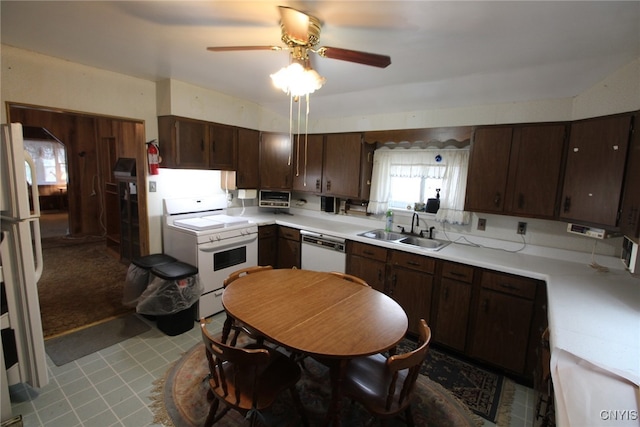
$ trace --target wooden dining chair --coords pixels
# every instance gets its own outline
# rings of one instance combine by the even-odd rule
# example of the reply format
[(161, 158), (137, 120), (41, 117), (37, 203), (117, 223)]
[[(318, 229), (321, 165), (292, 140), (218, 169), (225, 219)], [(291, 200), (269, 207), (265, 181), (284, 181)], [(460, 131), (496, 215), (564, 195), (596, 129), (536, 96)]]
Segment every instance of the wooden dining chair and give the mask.
[(421, 318), (420, 325), (420, 336), (418, 347), (411, 352), (393, 355), (387, 358), (380, 354), (360, 358), (352, 359), (347, 366), (343, 384), (344, 395), (361, 404), (373, 415), (372, 422), (377, 418), (385, 425), (385, 420), (396, 416), (404, 412), (406, 425), (414, 426), (411, 404), (419, 372), (427, 354), (431, 337), (431, 331), (425, 320)]
[(349, 274), (338, 272), (330, 272), (330, 274), (334, 275), (343, 279), (363, 286), (370, 287), (370, 285), (364, 280), (358, 277)]
[[(250, 421), (251, 426), (255, 425), (260, 413), (269, 409), (280, 394), (288, 388), (304, 425), (309, 424), (297, 390), (296, 385), (301, 376), (301, 371), (298, 365), (283, 354), (273, 348), (242, 348), (230, 346), (216, 340), (206, 328), (206, 320), (202, 317), (200, 324), (210, 374), (208, 378), (210, 387), (207, 396), (211, 403), (205, 426), (209, 427), (221, 419), (232, 409), (237, 411)], [(217, 412), (221, 402), (225, 406)]]
[[(221, 341), (226, 344), (229, 337), (233, 333), (230, 343), (231, 346), (236, 346), (239, 335), (243, 332), (260, 344), (264, 342), (264, 337), (240, 322), (227, 313), (227, 316), (223, 327)], [(253, 266), (238, 270), (230, 274), (223, 282), (223, 288), (225, 288), (234, 281), (249, 274), (260, 272), (273, 269), (273, 267), (269, 265), (265, 266)]]

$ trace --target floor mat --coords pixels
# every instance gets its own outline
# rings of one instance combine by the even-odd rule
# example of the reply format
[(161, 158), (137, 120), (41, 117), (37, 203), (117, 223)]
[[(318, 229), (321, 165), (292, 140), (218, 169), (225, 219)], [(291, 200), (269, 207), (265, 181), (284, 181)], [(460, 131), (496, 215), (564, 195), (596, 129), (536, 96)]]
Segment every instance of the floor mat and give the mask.
[(151, 329), (149, 325), (140, 319), (134, 314), (129, 314), (68, 333), (58, 337), (45, 340), (45, 346), (46, 352), (57, 366), (61, 366), (75, 360), (123, 341), (147, 331)]

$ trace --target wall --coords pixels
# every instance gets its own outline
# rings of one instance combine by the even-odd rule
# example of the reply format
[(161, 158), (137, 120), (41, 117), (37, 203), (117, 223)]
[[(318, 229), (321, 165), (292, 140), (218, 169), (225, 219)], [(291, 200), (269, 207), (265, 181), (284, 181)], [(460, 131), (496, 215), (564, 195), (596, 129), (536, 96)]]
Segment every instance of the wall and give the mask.
[[(6, 120), (6, 101), (61, 108), (69, 110), (145, 120), (146, 140), (157, 139), (157, 114), (173, 114), (270, 131), (287, 129), (287, 119), (261, 109), (255, 104), (181, 82), (170, 80), (157, 83), (106, 71), (2, 45), (1, 49), (2, 69), (0, 95), (3, 121)], [(580, 95), (571, 98), (448, 109), (407, 112), (374, 116), (355, 116), (321, 122), (312, 120), (310, 132), (332, 132), (523, 122), (560, 121), (640, 109), (640, 98), (637, 79), (640, 60), (636, 60)], [(162, 198), (186, 196), (188, 191), (220, 192), (218, 172), (173, 171), (163, 169), (158, 176), (150, 177), (158, 184), (158, 192), (149, 194), (148, 204), (151, 251), (161, 251), (160, 219), (162, 214)], [(591, 241), (577, 244), (561, 229), (566, 225), (550, 221), (527, 221), (529, 225), (528, 239), (559, 247), (579, 247), (584, 251), (590, 251)], [(496, 220), (488, 219), (486, 237), (511, 237), (515, 218), (496, 216)], [(470, 229), (463, 232), (476, 233)]]

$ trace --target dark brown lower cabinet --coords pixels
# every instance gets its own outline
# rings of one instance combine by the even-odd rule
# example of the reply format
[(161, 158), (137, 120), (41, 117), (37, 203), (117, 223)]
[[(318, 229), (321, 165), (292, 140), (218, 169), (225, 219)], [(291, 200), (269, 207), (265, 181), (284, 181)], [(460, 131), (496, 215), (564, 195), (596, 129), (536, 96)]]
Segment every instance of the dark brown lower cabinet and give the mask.
[(522, 375), (529, 374), (524, 372), (527, 359), (529, 339), (534, 310), (534, 302), (538, 281), (521, 277), (489, 271), (483, 271), (482, 276), (481, 289), (479, 295), (476, 314), (472, 327), (473, 331), (470, 350), (470, 356), (500, 367), (517, 374)]
[(277, 229), (278, 225), (266, 225), (258, 227), (258, 265), (265, 266), (270, 265), (274, 267), (277, 265), (277, 246), (278, 240)]
[(475, 269), (470, 266), (449, 262), (443, 262), (442, 267), (436, 318), (433, 332), (434, 340), (441, 344), (461, 352), (466, 349), (468, 323), (472, 294), (472, 285)]
[(357, 242), (349, 242), (347, 248), (348, 255), (347, 264), (347, 273), (363, 279), (373, 288), (381, 292), (385, 292), (386, 268), (387, 249), (380, 247)]
[(289, 227), (279, 226), (278, 233), (278, 245), (277, 268), (294, 268), (292, 267), (300, 268), (301, 260), (301, 243), (299, 230)]

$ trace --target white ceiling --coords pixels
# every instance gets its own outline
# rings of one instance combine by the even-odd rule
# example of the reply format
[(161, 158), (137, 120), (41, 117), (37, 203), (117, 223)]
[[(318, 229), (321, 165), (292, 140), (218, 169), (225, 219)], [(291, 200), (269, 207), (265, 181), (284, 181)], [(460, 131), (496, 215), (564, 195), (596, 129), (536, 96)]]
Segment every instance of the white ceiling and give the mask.
[(288, 63), (288, 53), (265, 51), (213, 53), (206, 50), (207, 46), (240, 45), (281, 45), (278, 5), (290, 6), (318, 17), (323, 25), (319, 46), (330, 46), (389, 55), (393, 64), (383, 69), (313, 56), (311, 65), (328, 80), (324, 87), (311, 96), (311, 109), (315, 118), (389, 113), (575, 96), (640, 56), (640, 1), (573, 2), (335, 1), (64, 1), (13, 1), (1, 0), (1, 43), (83, 64), (154, 81), (171, 78), (251, 101), (288, 116), (288, 97), (271, 86), (269, 75)]

